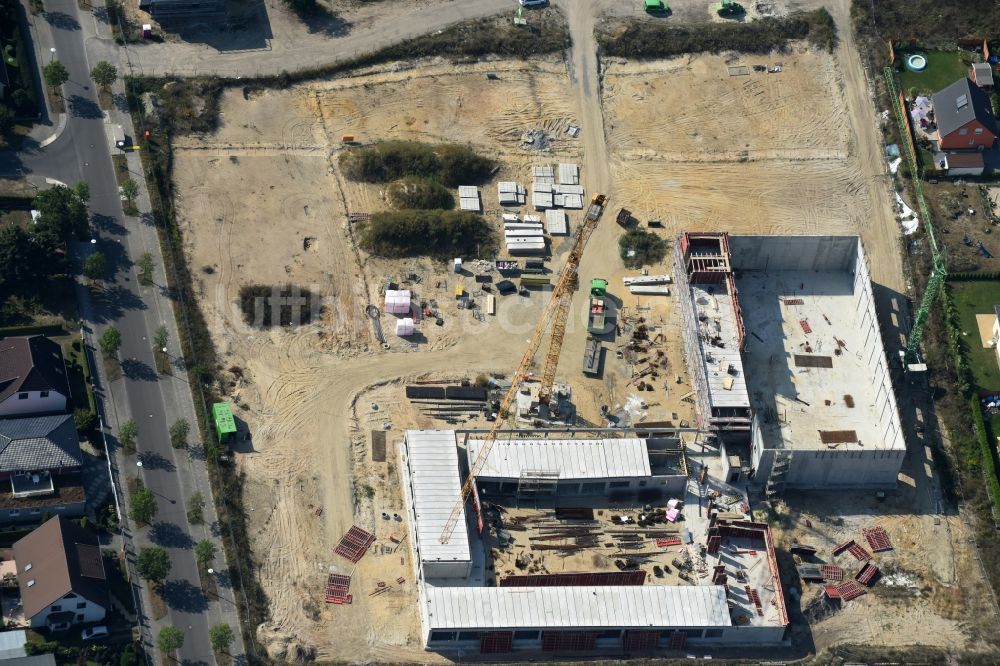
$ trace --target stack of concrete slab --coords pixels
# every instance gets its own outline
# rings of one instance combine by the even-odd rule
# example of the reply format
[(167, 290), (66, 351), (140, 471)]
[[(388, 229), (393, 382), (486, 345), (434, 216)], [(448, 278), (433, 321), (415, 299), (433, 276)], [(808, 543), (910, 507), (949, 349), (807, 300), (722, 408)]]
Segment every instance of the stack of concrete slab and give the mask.
[(499, 203), (501, 206), (514, 205), (522, 205), (526, 203), (527, 190), (518, 183), (511, 181), (498, 182), (498, 193)]
[(552, 208), (554, 204), (554, 199), (553, 184), (539, 181), (534, 181), (532, 187), (532, 204), (536, 210), (542, 210)]
[(540, 220), (528, 220), (526, 215), (525, 221), (509, 221), (505, 219), (504, 226), (504, 235), (507, 250), (509, 254), (534, 254), (544, 252), (545, 248), (545, 242), (542, 224)]
[(478, 187), (474, 186), (459, 186), (460, 208), (466, 211), (481, 212), (482, 208), (480, 196)]
[(579, 169), (577, 164), (558, 164), (559, 174), (559, 184), (564, 185), (579, 185)]
[(555, 184), (555, 178), (553, 169), (551, 165), (545, 165), (541, 166), (532, 166), (532, 178), (533, 182)]
[(551, 235), (566, 235), (568, 232), (568, 226), (566, 213), (562, 210), (546, 209), (546, 230)]

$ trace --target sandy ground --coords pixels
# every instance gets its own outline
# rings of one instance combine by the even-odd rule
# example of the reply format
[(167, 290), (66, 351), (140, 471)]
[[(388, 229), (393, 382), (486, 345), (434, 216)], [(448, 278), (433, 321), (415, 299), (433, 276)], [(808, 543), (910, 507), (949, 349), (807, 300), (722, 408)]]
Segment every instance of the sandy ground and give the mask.
[[(254, 437), (238, 455), (247, 480), (252, 546), (273, 616), (258, 632), (274, 658), (305, 656), (350, 661), (425, 661), (437, 658), (420, 649), (409, 549), (394, 544), (407, 527), (380, 514), (402, 513), (397, 449), (403, 428), (438, 425), (404, 403), (400, 386), (417, 377), (473, 378), (482, 372), (510, 373), (520, 357), (543, 301), (540, 295), (502, 299), (498, 316), (481, 323), (453, 306), (453, 286), (472, 282), (429, 260), (389, 261), (367, 257), (356, 249), (346, 213), (386, 209), (380, 187), (345, 182), (336, 166), (343, 133), (363, 142), (394, 138), (466, 142), (498, 160), (502, 168), (483, 190), (486, 219), (500, 227), (494, 183), (511, 178), (527, 184), (530, 165), (578, 160), (585, 190), (611, 194), (610, 214), (595, 231), (580, 268), (581, 281), (607, 277), (616, 307), (662, 334), (667, 360), (638, 420), (691, 419), (673, 299), (625, 296), (617, 250), (619, 230), (609, 217), (626, 205), (643, 221), (659, 216), (669, 237), (683, 229), (720, 229), (749, 233), (861, 233), (878, 282), (902, 289), (899, 242), (890, 207), (875, 123), (857, 56), (842, 44), (835, 58), (801, 48), (766, 60), (783, 62), (782, 74), (729, 77), (724, 57), (710, 56), (648, 64), (610, 63), (600, 90), (590, 40), (599, 3), (583, 1), (566, 9), (575, 45), (567, 61), (458, 65), (442, 62), (275, 91), (225, 93), (221, 130), (210, 137), (188, 137), (177, 144), (175, 174), (184, 239), (211, 331), (228, 373), (237, 415)], [(632, 368), (614, 357), (619, 338), (610, 338), (602, 377), (584, 380), (579, 373), (584, 341), (585, 292), (574, 298), (557, 380), (571, 382), (582, 418), (597, 422), (601, 405), (620, 405), (633, 394)], [(247, 282), (300, 285), (319, 295), (326, 309), (322, 321), (298, 328), (250, 329), (236, 308), (237, 289)], [(422, 324), (415, 342), (388, 336), (388, 351), (376, 342), (363, 308), (379, 301), (380, 284), (411, 275), (419, 298), (437, 301), (445, 325)], [(375, 546), (355, 568), (331, 551), (351, 523), (375, 532)], [(353, 573), (353, 605), (327, 605), (322, 602), (323, 581), (330, 570)], [(519, 148), (522, 131), (545, 128), (557, 136), (552, 153), (545, 156)], [(924, 607), (942, 636), (960, 637), (959, 620), (934, 604)], [(923, 571), (900, 550), (902, 563), (934, 588), (955, 583), (945, 570)], [(375, 464), (370, 457), (370, 430), (388, 428), (388, 462)], [(846, 639), (851, 607), (825, 621), (832, 640)], [(922, 513), (888, 529), (923, 530), (930, 517)], [(584, 129), (577, 141), (557, 132), (570, 120)], [(953, 544), (961, 544), (959, 519), (947, 518)], [(393, 587), (388, 593), (368, 597), (380, 580)], [(557, 268), (569, 242), (554, 242)], [(570, 215), (571, 231), (579, 224), (580, 212)], [(498, 72), (500, 81), (487, 81), (485, 71)], [(914, 642), (921, 636), (911, 632), (898, 640)], [(874, 593), (855, 606), (879, 599)]]

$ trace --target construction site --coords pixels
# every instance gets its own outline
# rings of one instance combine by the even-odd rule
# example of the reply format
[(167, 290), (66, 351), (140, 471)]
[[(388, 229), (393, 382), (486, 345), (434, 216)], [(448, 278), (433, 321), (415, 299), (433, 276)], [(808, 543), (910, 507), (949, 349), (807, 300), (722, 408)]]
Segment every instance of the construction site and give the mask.
[[(244, 478), (252, 556), (272, 613), (256, 632), (271, 658), (436, 663), (482, 653), (718, 655), (727, 650), (845, 643), (973, 645), (996, 628), (961, 512), (946, 512), (930, 452), (904, 431), (895, 352), (907, 323), (899, 233), (863, 71), (850, 43), (829, 54), (800, 43), (768, 56), (696, 55), (655, 62), (604, 61), (604, 79), (583, 67), (594, 58), (593, 25), (572, 23), (574, 52), (562, 57), (453, 63), (431, 60), (374, 67), (281, 90), (232, 88), (222, 95), (220, 128), (212, 135), (180, 137), (174, 145), (176, 204), (189, 262), (241, 431), (233, 452)], [(356, 232), (367, 216), (391, 209), (385, 185), (348, 180), (337, 158), (347, 149), (395, 140), (468, 144), (497, 164), (486, 182), (452, 188), (457, 208), (479, 214), (499, 240), (495, 257), (389, 258), (361, 250)], [(301, 326), (251, 327), (238, 310), (239, 289), (255, 283), (302, 285), (323, 300), (320, 317)], [(636, 227), (657, 235), (670, 247), (663, 260), (638, 269), (625, 269), (617, 239)]]

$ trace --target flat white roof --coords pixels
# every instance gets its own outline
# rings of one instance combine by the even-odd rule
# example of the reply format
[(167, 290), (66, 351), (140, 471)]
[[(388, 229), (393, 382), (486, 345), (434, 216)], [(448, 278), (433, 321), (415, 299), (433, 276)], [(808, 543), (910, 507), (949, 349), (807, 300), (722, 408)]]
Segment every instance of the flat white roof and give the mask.
[(732, 626), (724, 588), (720, 586), (659, 586), (501, 587), (435, 587), (428, 585), (425, 591), (429, 629), (554, 628), (727, 627)]
[(566, 184), (575, 185), (579, 183), (579, 170), (577, 164), (569, 163), (558, 164), (559, 174), (559, 182), (562, 184)]
[[(698, 319), (700, 345), (708, 383), (710, 405), (717, 407), (750, 407), (750, 402), (742, 358), (739, 348), (737, 323), (732, 298), (724, 285), (709, 285), (691, 284), (690, 291)], [(716, 339), (722, 343), (721, 347), (710, 343), (708, 339)]]
[(405, 443), (414, 510), (416, 517), (415, 534), (422, 562), (471, 561), (471, 553), (464, 505), (458, 523), (447, 544), (441, 544), (440, 539), (445, 524), (460, 494), (458, 449), (454, 430), (406, 430)]
[[(541, 472), (557, 474), (560, 479), (594, 479), (647, 477), (651, 475), (649, 457), (645, 440), (636, 438), (619, 439), (529, 439), (497, 440), (490, 451), (485, 464), (477, 476), (492, 478), (518, 478), (527, 472)], [(469, 439), (467, 443), (470, 466), (477, 458), (484, 439)]]
[(548, 233), (560, 235), (568, 233), (567, 217), (565, 212), (561, 210), (546, 210), (546, 225)]

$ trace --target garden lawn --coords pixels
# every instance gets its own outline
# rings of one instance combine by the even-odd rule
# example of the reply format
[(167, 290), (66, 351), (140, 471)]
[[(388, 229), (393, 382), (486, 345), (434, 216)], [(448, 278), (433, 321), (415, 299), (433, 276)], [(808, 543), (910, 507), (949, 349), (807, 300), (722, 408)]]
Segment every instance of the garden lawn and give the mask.
[(972, 55), (964, 51), (932, 51), (914, 50), (903, 53), (898, 50), (896, 54), (897, 61), (905, 61), (905, 58), (914, 53), (918, 53), (928, 58), (928, 65), (926, 69), (920, 72), (915, 72), (905, 69), (899, 74), (899, 78), (903, 94), (909, 97), (911, 88), (915, 88), (919, 92), (936, 92), (944, 88), (960, 78), (968, 76)]
[(981, 389), (1000, 392), (1000, 373), (995, 350), (983, 347), (980, 339), (976, 322), (976, 314), (993, 314), (995, 305), (1000, 304), (1000, 280), (994, 281), (973, 281), (949, 282), (948, 287), (951, 291), (952, 297), (959, 314), (961, 329), (963, 333), (962, 342), (977, 386)]

